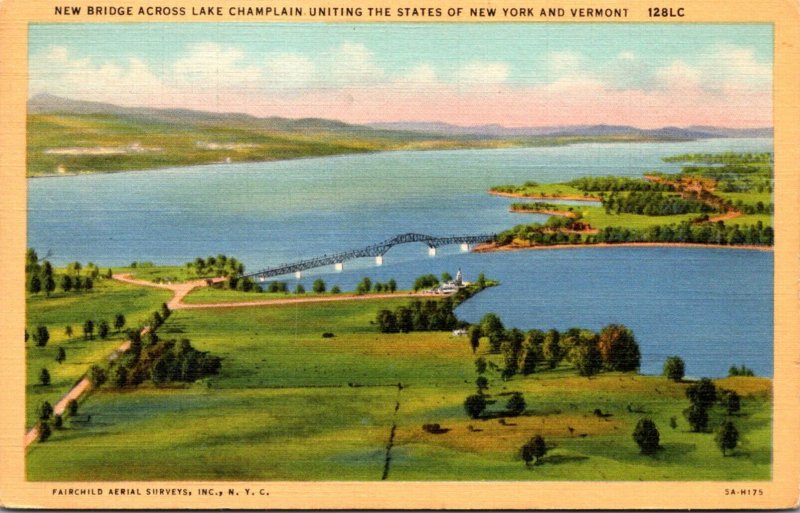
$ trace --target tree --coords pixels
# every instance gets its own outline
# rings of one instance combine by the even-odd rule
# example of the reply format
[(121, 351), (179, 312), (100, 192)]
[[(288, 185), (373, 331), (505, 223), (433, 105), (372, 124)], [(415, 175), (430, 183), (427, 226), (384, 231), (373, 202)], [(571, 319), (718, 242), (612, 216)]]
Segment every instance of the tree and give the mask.
[(576, 368), (581, 376), (591, 376), (596, 374), (601, 370), (603, 362), (601, 354), (596, 344), (590, 343), (582, 343), (574, 349), (574, 363)]
[(484, 391), (488, 389), (488, 379), (484, 376), (479, 376), (476, 380), (476, 385), (479, 393), (483, 393)]
[(357, 286), (356, 290), (357, 294), (364, 294), (370, 291), (372, 287), (372, 283), (370, 277), (364, 277), (361, 281)]
[(546, 333), (542, 346), (542, 355), (548, 366), (552, 369), (556, 367), (561, 360), (563, 356), (560, 344), (560, 335), (558, 331), (553, 328)]
[(68, 292), (72, 289), (73, 285), (73, 281), (71, 276), (67, 274), (63, 274), (65, 275), (61, 275), (59, 283), (60, 287), (64, 292)]
[(65, 328), (65, 334), (70, 340), (73, 335), (73, 329), (71, 325), (67, 325)]
[(33, 335), (33, 339), (38, 347), (45, 347), (50, 339), (48, 328), (42, 325), (37, 326)]
[(518, 392), (514, 392), (508, 400), (506, 406), (507, 414), (511, 416), (518, 416), (524, 412), (526, 407), (526, 403), (522, 394)]
[(708, 414), (706, 409), (701, 407), (697, 404), (693, 404), (683, 412), (685, 417), (689, 423), (693, 432), (703, 432), (707, 429), (708, 421)]
[(59, 347), (57, 351), (57, 355), (56, 356), (55, 361), (60, 364), (64, 362), (66, 359), (66, 353), (63, 347)]
[(91, 277), (86, 277), (83, 283), (83, 288), (87, 291), (89, 291), (93, 289), (93, 281)]
[(486, 278), (484, 274), (485, 273), (479, 273), (478, 277), (477, 278), (477, 284), (478, 288), (483, 289), (486, 287)]
[(670, 356), (665, 361), (662, 374), (669, 379), (678, 382), (682, 380), (685, 374), (685, 365), (683, 360), (677, 356)]
[(539, 463), (541, 458), (546, 454), (547, 450), (546, 442), (540, 434), (530, 439), (521, 449), (521, 456), (527, 467), (533, 461), (535, 465)]
[(535, 372), (536, 367), (540, 360), (540, 347), (533, 343), (527, 342), (523, 349), (519, 358), (519, 371), (526, 376)]
[(25, 272), (27, 273), (38, 272), (38, 256), (36, 252), (33, 248), (28, 248), (26, 252), (26, 257)]
[(468, 396), (464, 403), (464, 407), (466, 412), (471, 418), (475, 419), (479, 418), (482, 414), (486, 407), (486, 400), (482, 394), (478, 394)]
[(42, 278), (42, 287), (45, 292), (46, 296), (49, 297), (51, 293), (55, 290), (56, 284), (54, 280), (52, 275), (47, 275)]
[(162, 302), (161, 307), (161, 316), (163, 320), (165, 320), (172, 314), (171, 310), (167, 304), (167, 303)]
[(470, 325), (468, 332), (469, 340), (473, 355), (479, 347), (480, 339), (482, 335), (481, 331), (480, 326), (476, 325)]
[(453, 279), (452, 275), (448, 272), (446, 271), (441, 273), (441, 281), (444, 282), (452, 281)]
[(66, 409), (69, 416), (74, 416), (77, 414), (79, 405), (76, 399), (70, 399), (67, 405)]
[(100, 387), (105, 383), (107, 379), (107, 375), (105, 369), (104, 369), (98, 365), (94, 365), (90, 368), (89, 375), (89, 379), (94, 387)]
[(502, 342), (503, 337), (505, 333), (505, 329), (498, 315), (490, 312), (483, 316), (480, 322), (481, 333), (489, 338), (492, 351), (498, 351)]
[(730, 390), (724, 390), (719, 394), (721, 405), (725, 408), (728, 415), (732, 415), (740, 411), (741, 407), (741, 399), (738, 393), (734, 391)]
[(598, 348), (601, 354), (604, 366), (609, 370), (626, 372), (630, 371), (634, 371), (639, 368), (641, 359), (639, 347), (635, 340), (633, 333), (630, 329), (622, 325), (611, 324), (603, 328), (599, 334), (598, 341)]
[(727, 451), (735, 449), (738, 443), (739, 437), (738, 431), (732, 422), (726, 420), (715, 435), (715, 441), (725, 457)]
[(44, 443), (52, 435), (51, 430), (48, 423), (44, 421), (40, 421), (38, 424), (38, 435), (37, 439), (38, 443)]
[(123, 388), (128, 382), (128, 370), (124, 367), (120, 366), (115, 370), (114, 385), (118, 388)]
[(153, 331), (162, 325), (164, 320), (160, 312), (158, 311), (154, 311), (151, 316), (151, 331)]
[(114, 327), (118, 333), (119, 332), (124, 328), (124, 327), (126, 323), (126, 319), (122, 313), (118, 313), (115, 315), (114, 322)]
[(633, 438), (640, 448), (640, 452), (643, 454), (653, 454), (659, 449), (660, 435), (656, 425), (650, 418), (644, 418), (639, 420), (633, 433)]
[(334, 285), (331, 289), (331, 293), (333, 294), (337, 294), (341, 293), (341, 289), (338, 285)]
[(482, 357), (480, 357), (475, 360), (475, 364), (476, 372), (479, 374), (484, 374), (487, 368), (487, 363), (485, 359)]
[(396, 280), (393, 278), (388, 281), (388, 288), (389, 292), (393, 293), (396, 292), (397, 288), (397, 284)]
[(47, 400), (41, 403), (38, 411), (39, 415), (39, 420), (46, 421), (52, 416), (54, 411), (52, 406)]
[(84, 338), (87, 339), (93, 339), (94, 327), (94, 322), (91, 320), (86, 320), (83, 325), (83, 330)]
[(61, 415), (55, 415), (54, 418), (54, 428), (60, 430), (63, 426), (63, 419)]
[(686, 390), (686, 395), (693, 405), (695, 405), (705, 410), (709, 408), (716, 402), (717, 398), (716, 387), (710, 379), (706, 378), (702, 378), (700, 381), (689, 386)]
[(107, 338), (109, 334), (110, 328), (108, 322), (105, 320), (101, 320), (98, 326), (98, 336), (103, 340)]
[(28, 281), (28, 292), (32, 294), (36, 294), (40, 292), (42, 288), (41, 280), (38, 275), (34, 273), (30, 277)]
[(326, 287), (325, 282), (321, 279), (316, 279), (313, 283), (312, 288), (313, 292), (318, 293), (323, 293), (326, 291)]
[(46, 368), (42, 368), (40, 371), (39, 377), (39, 381), (42, 386), (49, 386), (51, 381), (50, 373), (49, 372)]
[(383, 333), (395, 333), (399, 331), (397, 320), (397, 318), (393, 312), (387, 309), (383, 309), (378, 312), (376, 319), (379, 329)]

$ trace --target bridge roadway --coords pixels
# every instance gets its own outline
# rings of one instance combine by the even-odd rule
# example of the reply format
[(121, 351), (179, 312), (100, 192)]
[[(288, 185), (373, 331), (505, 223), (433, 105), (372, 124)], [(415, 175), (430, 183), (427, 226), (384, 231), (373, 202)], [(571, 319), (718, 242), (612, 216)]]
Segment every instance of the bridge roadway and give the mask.
[(467, 246), (494, 240), (495, 235), (463, 235), (439, 237), (414, 233), (405, 233), (379, 243), (364, 247), (364, 248), (310, 258), (295, 262), (283, 264), (244, 275), (246, 277), (256, 277), (260, 280), (292, 273), (297, 273), (314, 268), (335, 265), (340, 271), (344, 262), (352, 259), (368, 257), (375, 257), (378, 265), (382, 264), (382, 257), (393, 247), (401, 244), (421, 242), (429, 246), (429, 254), (433, 256), (436, 252), (436, 248), (447, 245), (458, 244)]

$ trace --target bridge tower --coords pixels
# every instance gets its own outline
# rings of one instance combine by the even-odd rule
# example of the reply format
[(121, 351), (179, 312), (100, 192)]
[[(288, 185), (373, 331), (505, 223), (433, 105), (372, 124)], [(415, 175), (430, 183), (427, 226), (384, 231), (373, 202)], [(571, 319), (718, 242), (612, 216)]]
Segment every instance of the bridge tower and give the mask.
[(375, 258), (375, 265), (378, 266), (382, 266), (384, 262), (384, 256), (382, 255), (377, 255)]
[(342, 262), (336, 262), (335, 265), (335, 269), (338, 273), (339, 272), (343, 271), (344, 267), (344, 263)]
[(470, 250), (470, 246), (469, 243), (461, 243), (460, 246), (460, 250), (463, 252), (467, 252)]
[(435, 257), (437, 253), (437, 248), (434, 246), (429, 246), (428, 251), (428, 255), (432, 257)]

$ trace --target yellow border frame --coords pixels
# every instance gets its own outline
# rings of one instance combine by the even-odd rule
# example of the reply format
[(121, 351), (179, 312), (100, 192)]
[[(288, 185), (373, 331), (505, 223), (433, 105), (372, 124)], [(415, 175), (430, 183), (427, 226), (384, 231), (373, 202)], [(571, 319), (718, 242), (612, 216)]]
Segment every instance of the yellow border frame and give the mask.
[[(223, 21), (238, 22), (232, 18), (152, 17), (54, 16), (53, 5), (71, 3), (48, 0), (0, 0), (0, 225), (0, 320), (0, 502), (3, 506), (65, 509), (126, 508), (354, 509), (624, 509), (741, 509), (790, 508), (798, 506), (800, 471), (800, 314), (798, 295), (798, 263), (800, 244), (800, 48), (800, 5), (792, 0), (675, 1), (605, 0), (590, 3), (592, 7), (628, 7), (629, 16), (623, 20), (561, 19), (568, 22), (661, 23), (773, 23), (774, 29), (775, 224), (776, 228), (775, 262), (774, 438), (773, 479), (766, 482), (403, 482), (270, 482), (266, 483), (206, 482), (158, 482), (159, 487), (211, 486), (220, 489), (268, 489), (269, 496), (224, 496), (217, 501), (206, 497), (133, 497), (85, 496), (71, 499), (52, 495), (53, 484), (24, 481), (24, 348), (21, 342), (25, 314), (23, 269), (26, 238), (25, 132), (27, 89), (27, 25), (31, 22), (130, 22)], [(535, 5), (524, 0), (445, 0), (438, 7), (485, 7), (492, 4), (513, 7), (587, 7), (583, 0), (567, 0)], [(686, 16), (678, 19), (647, 18), (647, 7), (684, 7)], [(403, 18), (373, 19), (367, 17), (318, 20), (302, 16), (289, 21), (365, 22), (422, 21)], [(498, 16), (490, 20), (464, 17), (431, 19), (436, 22), (500, 21), (530, 23), (551, 22), (536, 18), (524, 21)], [(90, 483), (58, 483), (57, 487), (145, 487), (142, 482)], [(376, 6), (360, 0), (320, 0), (312, 5), (351, 6)], [(724, 488), (763, 489), (763, 496), (724, 496)], [(383, 6), (429, 7), (424, 0), (387, 0)], [(171, 0), (168, 5), (185, 6), (208, 4), (225, 5), (226, 1)], [(276, 0), (271, 7), (309, 5), (309, 0)], [(128, 5), (164, 5), (159, 0), (131, 0), (117, 3)], [(239, 19), (248, 22), (288, 21), (284, 19)], [(81, 0), (72, 5), (87, 5)]]

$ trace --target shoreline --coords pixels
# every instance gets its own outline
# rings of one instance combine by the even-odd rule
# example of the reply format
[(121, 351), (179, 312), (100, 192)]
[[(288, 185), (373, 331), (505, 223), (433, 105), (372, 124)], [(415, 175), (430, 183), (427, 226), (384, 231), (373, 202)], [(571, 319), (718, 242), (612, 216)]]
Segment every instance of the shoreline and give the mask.
[(564, 200), (573, 201), (596, 202), (600, 202), (601, 198), (593, 196), (576, 196), (568, 195), (552, 196), (530, 195), (526, 195), (519, 193), (511, 193), (489, 190), (488, 194), (495, 196), (523, 199), (546, 200)]
[(770, 252), (774, 251), (774, 246), (734, 245), (697, 244), (693, 243), (669, 243), (647, 242), (629, 242), (625, 243), (607, 243), (585, 244), (564, 244), (542, 245), (522, 246), (511, 244), (503, 246), (496, 246), (492, 244), (483, 244), (475, 247), (471, 252), (480, 253), (488, 253), (508, 251), (545, 250), (593, 248), (636, 247), (669, 247), (692, 248), (715, 249), (740, 250), (759, 251)]
[(538, 214), (554, 216), (570, 218), (574, 218), (578, 216), (574, 212), (570, 211), (550, 210), (544, 209), (540, 210), (522, 209), (516, 209), (512, 207), (507, 210), (511, 213), (520, 214)]

